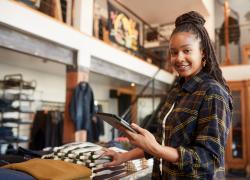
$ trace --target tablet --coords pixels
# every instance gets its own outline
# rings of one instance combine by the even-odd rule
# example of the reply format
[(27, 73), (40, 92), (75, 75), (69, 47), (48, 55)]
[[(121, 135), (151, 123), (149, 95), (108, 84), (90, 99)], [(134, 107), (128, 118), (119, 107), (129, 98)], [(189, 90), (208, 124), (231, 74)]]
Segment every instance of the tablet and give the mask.
[(120, 117), (114, 114), (107, 113), (103, 113), (99, 112), (98, 113), (94, 114), (98, 117), (108, 123), (113, 127), (114, 127), (119, 130), (120, 130), (119, 127), (122, 127), (131, 131), (132, 132), (137, 133), (130, 125), (129, 123), (128, 123)]

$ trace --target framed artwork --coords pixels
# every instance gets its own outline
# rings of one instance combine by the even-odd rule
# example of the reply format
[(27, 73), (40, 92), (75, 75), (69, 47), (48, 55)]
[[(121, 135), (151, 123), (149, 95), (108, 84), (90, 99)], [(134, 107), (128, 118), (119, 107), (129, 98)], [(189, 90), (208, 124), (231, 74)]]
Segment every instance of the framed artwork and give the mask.
[(139, 43), (139, 23), (134, 20), (118, 9), (109, 2), (108, 3), (108, 20), (109, 38), (110, 40), (122, 46), (132, 50), (134, 51), (138, 51)]

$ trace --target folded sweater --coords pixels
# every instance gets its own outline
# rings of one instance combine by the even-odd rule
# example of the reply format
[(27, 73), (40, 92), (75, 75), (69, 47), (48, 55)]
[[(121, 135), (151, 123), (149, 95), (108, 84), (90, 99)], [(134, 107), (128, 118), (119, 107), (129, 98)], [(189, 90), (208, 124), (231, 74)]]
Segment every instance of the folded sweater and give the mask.
[(26, 162), (10, 164), (2, 167), (5, 168), (26, 172), (35, 178), (39, 180), (39, 179), (48, 180), (73, 180), (82, 179), (80, 180), (90, 179), (91, 174), (91, 170), (89, 168), (79, 165), (71, 163), (58, 160), (44, 159), (32, 159)]

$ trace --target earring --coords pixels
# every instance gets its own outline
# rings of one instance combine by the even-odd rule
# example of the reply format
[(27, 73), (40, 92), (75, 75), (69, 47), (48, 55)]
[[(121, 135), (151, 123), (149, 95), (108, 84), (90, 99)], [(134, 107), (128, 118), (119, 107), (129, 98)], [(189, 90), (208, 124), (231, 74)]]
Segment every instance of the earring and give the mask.
[(205, 67), (206, 65), (206, 59), (204, 57), (202, 60), (202, 66)]

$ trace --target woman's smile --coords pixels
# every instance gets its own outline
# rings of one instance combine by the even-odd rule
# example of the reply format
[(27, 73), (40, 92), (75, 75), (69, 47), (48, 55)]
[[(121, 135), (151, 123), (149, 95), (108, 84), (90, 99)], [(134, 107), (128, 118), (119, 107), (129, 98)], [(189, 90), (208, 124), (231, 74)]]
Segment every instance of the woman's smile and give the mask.
[(189, 70), (191, 68), (189, 64), (187, 63), (183, 64), (177, 64), (175, 65), (175, 69), (179, 72), (181, 72)]

